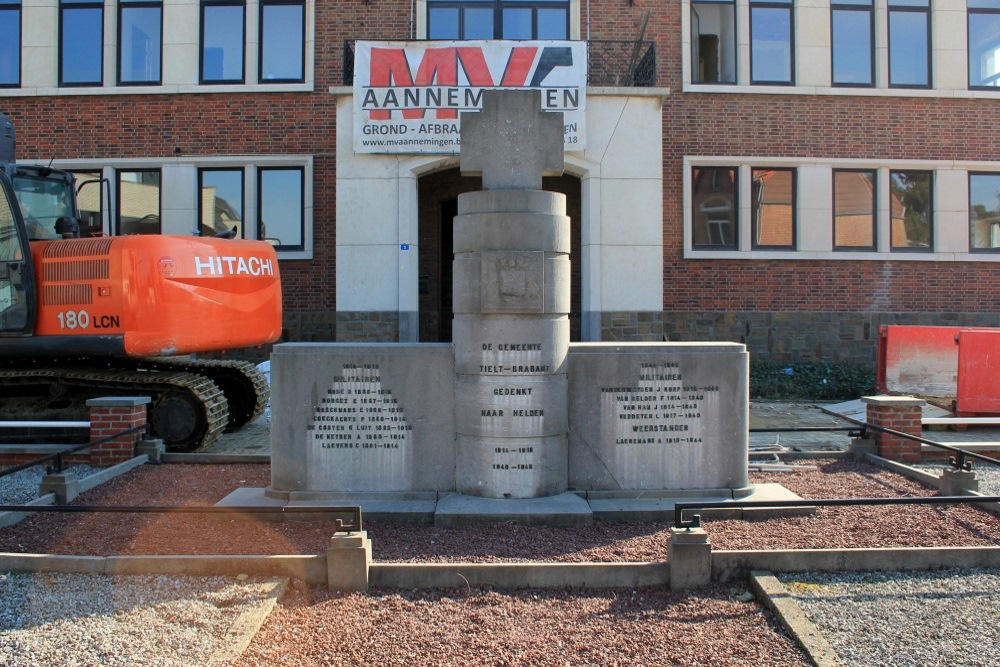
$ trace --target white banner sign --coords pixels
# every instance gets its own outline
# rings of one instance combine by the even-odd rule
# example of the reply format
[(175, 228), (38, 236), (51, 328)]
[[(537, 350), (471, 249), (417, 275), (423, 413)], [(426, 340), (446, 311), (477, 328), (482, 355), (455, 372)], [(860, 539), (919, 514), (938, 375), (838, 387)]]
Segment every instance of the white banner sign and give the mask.
[(416, 153), (455, 154), (459, 152), (460, 134), (460, 113), (480, 109), (482, 91), (486, 89), (540, 89), (542, 109), (564, 112), (564, 148), (572, 151), (583, 150), (585, 137), (586, 47), (585, 42), (553, 41), (457, 41), (453, 42), (357, 42), (355, 48), (354, 79), (354, 150), (359, 153), (412, 154)]

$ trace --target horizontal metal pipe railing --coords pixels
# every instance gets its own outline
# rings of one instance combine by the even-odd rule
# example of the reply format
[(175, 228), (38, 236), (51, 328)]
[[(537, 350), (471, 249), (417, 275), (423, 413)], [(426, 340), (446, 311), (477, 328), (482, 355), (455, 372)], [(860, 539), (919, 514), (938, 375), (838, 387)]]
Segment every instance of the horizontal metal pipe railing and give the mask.
[(177, 513), (200, 514), (272, 515), (315, 514), (349, 515), (352, 519), (349, 523), (337, 518), (338, 532), (354, 532), (362, 530), (362, 518), (360, 506), (319, 506), (245, 507), (221, 506), (120, 506), (86, 505), (0, 505), (0, 512), (41, 513), (147, 513), (168, 514)]
[(922, 497), (811, 499), (775, 501), (729, 501), (677, 503), (674, 509), (674, 525), (679, 528), (695, 528), (700, 526), (701, 515), (694, 514), (687, 522), (682, 516), (685, 511), (704, 509), (747, 509), (832, 506), (898, 505), (911, 504), (915, 505), (1000, 503), (1000, 496), (928, 496)]
[(62, 457), (97, 446), (107, 443), (124, 435), (128, 435), (140, 432), (146, 432), (149, 424), (142, 425), (130, 428), (100, 439), (83, 444), (69, 447), (63, 451), (47, 455), (19, 465), (10, 467), (0, 471), (0, 477), (4, 477), (29, 468), (46, 463), (51, 460), (55, 460), (56, 464), (51, 471), (60, 472), (65, 468)]

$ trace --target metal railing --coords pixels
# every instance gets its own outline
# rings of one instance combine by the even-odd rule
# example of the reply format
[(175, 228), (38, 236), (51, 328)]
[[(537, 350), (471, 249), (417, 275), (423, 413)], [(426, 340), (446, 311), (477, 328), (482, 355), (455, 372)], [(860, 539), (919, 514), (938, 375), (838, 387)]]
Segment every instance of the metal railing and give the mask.
[[(587, 40), (588, 59), (587, 84), (591, 86), (626, 87), (651, 87), (656, 85), (656, 53), (655, 42), (648, 40)], [(343, 85), (350, 86), (354, 84), (354, 47), (356, 40), (345, 40), (343, 58)]]
[(289, 515), (314, 514), (343, 515), (344, 518), (335, 518), (336, 532), (356, 532), (362, 530), (362, 515), (360, 506), (243, 507), (223, 506), (123, 506), (79, 505), (0, 505), (0, 512), (37, 513), (143, 513), (170, 514), (180, 513), (195, 514), (242, 515)]
[(112, 441), (122, 436), (141, 432), (148, 433), (148, 424), (142, 424), (100, 439), (83, 444), (69, 447), (61, 451), (34, 459), (26, 463), (3, 469), (0, 473), (0, 477), (7, 476), (28, 468), (46, 463), (51, 460), (55, 460), (55, 465), (48, 467), (48, 473), (61, 472), (65, 467), (64, 457)]
[(674, 525), (678, 528), (696, 528), (701, 526), (701, 515), (694, 514), (686, 522), (682, 514), (686, 511), (701, 509), (758, 509), (823, 506), (844, 506), (926, 504), (934, 505), (941, 504), (976, 504), (1000, 502), (1000, 496), (928, 496), (924, 497), (809, 499), (777, 501), (728, 501), (677, 503), (674, 508)]

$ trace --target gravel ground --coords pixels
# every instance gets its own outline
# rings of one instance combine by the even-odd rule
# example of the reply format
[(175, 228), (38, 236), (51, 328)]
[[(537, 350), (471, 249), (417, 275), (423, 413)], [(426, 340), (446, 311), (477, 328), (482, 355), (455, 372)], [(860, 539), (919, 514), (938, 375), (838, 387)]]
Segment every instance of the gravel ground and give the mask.
[[(93, 555), (124, 554), (323, 554), (335, 529), (331, 522), (291, 522), (269, 523), (231, 519), (215, 519), (185, 514), (51, 514), (34, 514), (16, 526), (0, 531), (0, 551)], [(399, 525), (369, 522), (365, 526), (373, 543), (373, 559), (382, 562), (513, 562), (534, 560), (556, 562), (646, 562), (666, 559), (669, 522), (599, 522), (587, 527), (565, 528), (530, 527), (508, 524), (445, 529), (421, 525)], [(851, 548), (886, 546), (994, 545), (1000, 542), (1000, 518), (972, 506), (889, 506), (819, 508), (814, 516), (755, 521), (705, 521), (714, 549)], [(267, 486), (270, 466), (249, 464), (213, 466), (171, 464), (138, 468), (80, 496), (74, 503), (104, 505), (213, 504), (239, 486)], [(750, 474), (754, 482), (779, 482), (804, 498), (922, 496), (934, 495), (936, 490), (872, 465), (824, 459), (810, 462), (817, 469)]]
[(230, 630), (241, 614), (264, 601), (266, 583), (252, 579), (241, 582), (219, 577), (107, 576), (72, 574), (0, 574), (0, 664), (10, 667), (89, 666), (115, 667), (208, 665), (215, 652), (226, 649), (233, 640)]
[(800, 606), (846, 663), (852, 665), (892, 665), (902, 667), (924, 667), (935, 665), (982, 667), (1000, 665), (1000, 646), (995, 619), (996, 610), (1000, 604), (1000, 570), (952, 570), (915, 573), (805, 573), (778, 575)]
[(310, 589), (287, 597), (271, 615), (237, 665), (241, 667), (365, 665), (400, 666), (481, 665), (485, 667), (523, 665), (775, 665), (790, 666), (811, 664), (757, 602), (739, 602), (730, 588), (715, 588), (692, 594), (673, 593), (659, 589), (566, 592), (469, 590), (408, 592), (380, 591), (342, 596)]
[[(661, 664), (772, 665), (805, 664), (804, 657), (754, 601), (742, 602), (741, 590), (717, 588), (690, 595), (653, 589), (609, 591), (517, 592), (474, 589), (451, 591), (384, 591), (340, 596), (321, 590), (295, 591), (276, 609), (241, 660), (240, 665), (484, 664), (657, 665)], [(0, 551), (104, 555), (115, 553), (322, 553), (334, 528), (326, 522), (263, 523), (237, 520), (214, 520), (191, 515), (37, 514), (0, 533)], [(511, 524), (448, 530), (424, 526), (367, 524), (377, 561), (417, 562), (472, 561), (662, 561), (666, 556), (668, 523), (599, 523), (587, 528), (527, 528)], [(706, 521), (712, 544), (716, 549), (967, 545), (1000, 544), (1000, 519), (976, 507), (896, 507), (820, 508), (814, 516), (754, 522)], [(145, 465), (81, 496), (76, 503), (120, 505), (212, 504), (239, 486), (267, 486), (270, 474), (269, 465)], [(849, 461), (815, 460), (816, 469), (751, 474), (754, 482), (778, 482), (806, 498), (931, 495), (935, 490), (883, 469)], [(94, 639), (81, 629), (78, 644), (97, 647), (99, 657), (76, 662), (81, 665), (114, 664), (114, 656), (145, 656), (157, 665), (205, 664), (154, 644), (143, 649), (114, 641), (130, 641), (132, 622), (113, 632), (99, 628)], [(10, 633), (0, 632), (0, 647), (11, 647), (13, 664), (75, 664), (57, 656), (33, 661), (33, 649), (13, 647)], [(204, 616), (167, 607), (162, 616), (142, 623), (157, 628), (176, 619), (183, 630)], [(93, 621), (84, 607), (63, 614), (67, 633)], [(99, 620), (117, 619), (117, 612), (97, 612)], [(117, 583), (89, 585), (117, 591)], [(64, 597), (88, 600), (89, 592)], [(40, 630), (49, 628), (46, 621), (31, 625)], [(128, 610), (147, 609), (136, 602)]]
[[(31, 502), (39, 497), (39, 486), (46, 471), (46, 465), (37, 465), (0, 478), (0, 504), (16, 505)], [(101, 471), (101, 468), (80, 464), (66, 466), (63, 472), (75, 472), (79, 479)]]

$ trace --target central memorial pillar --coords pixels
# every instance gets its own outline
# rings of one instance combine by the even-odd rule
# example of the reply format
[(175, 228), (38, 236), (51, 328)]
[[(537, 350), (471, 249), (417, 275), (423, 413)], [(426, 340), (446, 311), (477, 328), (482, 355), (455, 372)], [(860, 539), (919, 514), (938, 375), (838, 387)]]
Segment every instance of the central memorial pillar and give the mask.
[(565, 195), (542, 191), (542, 175), (561, 175), (563, 168), (562, 114), (541, 111), (539, 91), (484, 91), (482, 112), (462, 117), (461, 142), (461, 173), (483, 175), (483, 190), (460, 195), (454, 226), (454, 305), (456, 468), (457, 492), (487, 498), (538, 498), (566, 492), (568, 482), (568, 396), (567, 359), (569, 344), (570, 274), (570, 222), (565, 213)]

